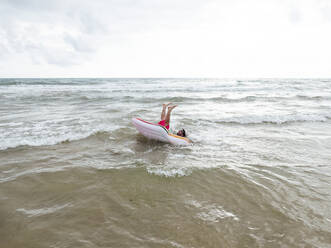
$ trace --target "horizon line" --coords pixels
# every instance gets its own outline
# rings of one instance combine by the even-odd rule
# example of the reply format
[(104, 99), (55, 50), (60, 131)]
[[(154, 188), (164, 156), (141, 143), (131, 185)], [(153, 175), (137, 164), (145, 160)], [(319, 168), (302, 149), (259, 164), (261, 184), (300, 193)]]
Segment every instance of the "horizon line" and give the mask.
[(0, 81), (2, 79), (331, 79), (331, 77), (0, 77)]

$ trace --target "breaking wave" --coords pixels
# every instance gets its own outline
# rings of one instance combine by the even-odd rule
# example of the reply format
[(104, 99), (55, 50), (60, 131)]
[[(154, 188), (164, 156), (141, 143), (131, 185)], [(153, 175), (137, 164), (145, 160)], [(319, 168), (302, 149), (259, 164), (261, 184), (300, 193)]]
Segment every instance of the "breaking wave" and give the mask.
[(74, 130), (70, 130), (70, 126), (66, 128), (68, 129), (64, 132), (53, 130), (40, 130), (40, 133), (34, 131), (29, 135), (24, 135), (24, 130), (16, 135), (8, 133), (7, 134), (8, 137), (3, 140), (0, 144), (0, 150), (4, 150), (17, 147), (24, 146), (48, 146), (55, 145), (60, 143), (69, 142), (85, 139), (93, 136), (105, 133), (111, 133), (115, 129), (105, 125), (99, 125), (95, 127), (83, 127), (79, 129)]
[(331, 113), (329, 114), (299, 114), (277, 115), (251, 115), (235, 117), (226, 118), (215, 121), (218, 123), (223, 123), (244, 124), (261, 124), (265, 123), (278, 124), (282, 124), (296, 122), (325, 122), (331, 119)]

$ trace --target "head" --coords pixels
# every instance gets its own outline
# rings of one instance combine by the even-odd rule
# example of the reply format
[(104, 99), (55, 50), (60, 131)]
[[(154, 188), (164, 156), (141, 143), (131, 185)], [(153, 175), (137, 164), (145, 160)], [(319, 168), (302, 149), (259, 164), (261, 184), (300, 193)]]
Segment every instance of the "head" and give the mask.
[(177, 134), (179, 136), (186, 137), (186, 131), (183, 129), (182, 129), (178, 131)]

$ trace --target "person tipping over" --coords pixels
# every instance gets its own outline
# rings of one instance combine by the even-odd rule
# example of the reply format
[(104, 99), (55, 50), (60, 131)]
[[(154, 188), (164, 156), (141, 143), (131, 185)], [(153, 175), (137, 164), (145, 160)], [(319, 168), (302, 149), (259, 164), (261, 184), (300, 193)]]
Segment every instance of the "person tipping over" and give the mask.
[[(163, 106), (161, 114), (161, 120), (158, 124), (164, 127), (168, 130), (169, 130), (170, 124), (170, 118), (172, 110), (176, 107), (178, 106), (176, 105), (168, 106), (172, 104), (170, 103), (166, 104), (163, 104)], [(186, 131), (183, 129), (182, 129), (177, 132), (177, 135), (182, 137), (186, 137)]]

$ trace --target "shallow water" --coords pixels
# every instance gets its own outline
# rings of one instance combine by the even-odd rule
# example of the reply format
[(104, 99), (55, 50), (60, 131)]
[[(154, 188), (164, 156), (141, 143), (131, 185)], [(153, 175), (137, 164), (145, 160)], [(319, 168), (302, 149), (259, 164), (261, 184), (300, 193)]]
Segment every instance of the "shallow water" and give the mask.
[[(331, 79), (267, 79), (245, 80), (197, 79), (0, 79), (0, 237), (1, 247), (331, 247)], [(138, 116), (146, 120), (158, 122), (162, 103), (171, 101), (179, 105), (173, 112), (170, 127), (174, 131), (184, 127), (194, 144), (184, 148), (147, 140), (137, 133), (130, 119)]]

